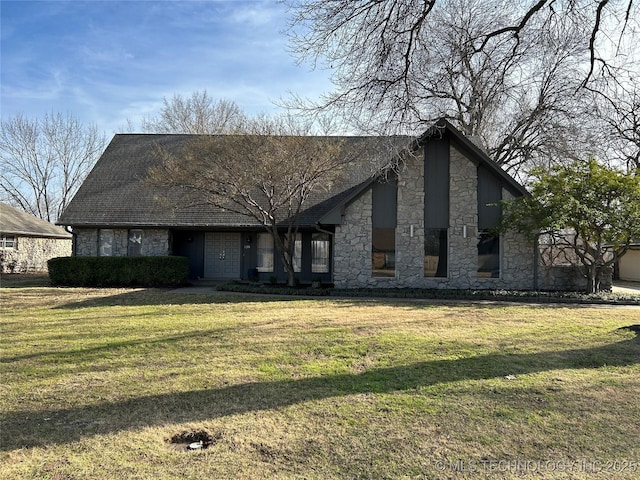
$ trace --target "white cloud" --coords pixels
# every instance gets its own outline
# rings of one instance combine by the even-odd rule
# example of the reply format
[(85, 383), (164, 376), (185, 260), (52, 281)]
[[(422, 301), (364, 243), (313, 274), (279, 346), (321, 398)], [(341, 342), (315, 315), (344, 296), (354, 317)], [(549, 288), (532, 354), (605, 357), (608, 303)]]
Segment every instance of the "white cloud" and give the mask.
[[(176, 92), (187, 96), (197, 90), (206, 90), (214, 98), (229, 98), (251, 113), (276, 111), (273, 102), (293, 91), (303, 96), (313, 96), (329, 87), (326, 72), (309, 72), (296, 65), (285, 49), (285, 39), (279, 34), (284, 22), (284, 9), (273, 1), (227, 2), (111, 2), (68, 3), (58, 2), (54, 13), (33, 15), (26, 8), (21, 18), (19, 8), (14, 8), (12, 15), (2, 20), (3, 29), (14, 29), (2, 46), (2, 111), (4, 116), (22, 112), (38, 115), (51, 111), (70, 112), (85, 122), (92, 122), (109, 133), (119, 130), (129, 120), (138, 125), (144, 117), (157, 113), (164, 97), (171, 98)], [(29, 24), (29, 28), (13, 28)], [(62, 29), (61, 19), (66, 19)]]

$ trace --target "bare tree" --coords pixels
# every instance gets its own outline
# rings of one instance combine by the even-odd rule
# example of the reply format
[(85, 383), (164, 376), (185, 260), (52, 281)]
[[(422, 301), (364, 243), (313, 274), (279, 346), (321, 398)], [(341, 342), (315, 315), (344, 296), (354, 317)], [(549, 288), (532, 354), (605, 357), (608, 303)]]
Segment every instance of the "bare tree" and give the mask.
[(583, 93), (579, 87), (589, 82), (598, 71), (597, 66), (608, 65), (607, 57), (600, 52), (601, 39), (616, 33), (621, 36), (634, 35), (637, 22), (633, 14), (638, 9), (631, 0), (621, 3), (574, 1), (560, 3), (545, 0), (516, 3), (504, 0), (455, 0), (411, 2), (354, 0), (291, 0), (291, 45), (300, 62), (309, 61), (314, 65), (330, 68), (336, 89), (313, 104), (302, 98), (296, 98), (287, 105), (303, 109), (335, 109), (363, 129), (415, 131), (440, 117), (446, 117), (466, 134), (481, 137), (493, 158), (509, 170), (536, 163), (559, 146), (571, 143), (570, 137), (576, 133), (572, 125), (581, 124)]
[(271, 118), (261, 117), (243, 122), (241, 134), (229, 135), (202, 136), (188, 145), (183, 152), (173, 153), (161, 150), (162, 164), (149, 172), (149, 184), (162, 187), (165, 192), (179, 191), (182, 199), (192, 198), (193, 203), (205, 202), (218, 208), (244, 215), (259, 222), (271, 235), (286, 268), (289, 286), (295, 285), (294, 251), (300, 216), (311, 196), (320, 194), (331, 186), (338, 178), (342, 169), (358, 152), (352, 145), (349, 149), (339, 137), (319, 137), (309, 135), (309, 125), (301, 125), (286, 117)]
[[(410, 73), (414, 52), (424, 48), (424, 41), (433, 25), (428, 20), (442, 10), (451, 9), (452, 2), (445, 0), (423, 0), (419, 2), (401, 2), (393, 0), (284, 0), (290, 7), (294, 50), (302, 57), (311, 59), (314, 63), (322, 61), (332, 68), (342, 68), (355, 59), (350, 55), (367, 45), (383, 67), (391, 60), (398, 60), (406, 74)], [(472, 40), (477, 51), (484, 51), (497, 39), (506, 39), (516, 48), (532, 24), (538, 23), (551, 27), (558, 22), (570, 21), (581, 25), (585, 32), (584, 42), (589, 52), (589, 68), (584, 80), (588, 81), (598, 64), (606, 64), (607, 60), (598, 50), (598, 40), (603, 37), (620, 39), (638, 24), (638, 9), (633, 0), (612, 1), (608, 0), (574, 0), (563, 2), (552, 0), (530, 0), (519, 2), (484, 2), (485, 8), (494, 18), (489, 27)], [(508, 16), (504, 12), (514, 12)]]
[(624, 167), (630, 172), (634, 170), (640, 172), (640, 87), (634, 78), (635, 74), (627, 71), (613, 77), (604, 78), (591, 89), (594, 114), (599, 120), (603, 124), (599, 130), (600, 134), (598, 139), (601, 146), (600, 150), (603, 157), (608, 159), (610, 163), (616, 163)]
[(193, 92), (190, 97), (186, 98), (178, 94), (174, 95), (172, 99), (163, 98), (163, 107), (157, 116), (143, 120), (142, 125), (143, 131), (154, 133), (212, 134), (231, 133), (237, 130), (244, 121), (244, 114), (236, 103), (230, 100), (223, 99), (215, 101), (204, 91)]
[(7, 201), (40, 218), (49, 221), (55, 221), (66, 206), (107, 144), (105, 134), (100, 134), (95, 126), (84, 126), (75, 118), (69, 115), (58, 114), (45, 115), (42, 119), (30, 120), (20, 115), (1, 121), (0, 146), (1, 161), (0, 172), (2, 180), (0, 190)]

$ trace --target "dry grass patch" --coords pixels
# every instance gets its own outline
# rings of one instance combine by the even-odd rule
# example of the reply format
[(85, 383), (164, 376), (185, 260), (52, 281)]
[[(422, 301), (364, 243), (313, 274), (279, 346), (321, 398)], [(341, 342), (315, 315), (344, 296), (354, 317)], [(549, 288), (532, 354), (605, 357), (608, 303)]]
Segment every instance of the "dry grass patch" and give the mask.
[[(640, 309), (575, 307), (479, 305), (434, 305), (424, 302), (325, 300), (283, 300), (227, 294), (181, 295), (159, 290), (63, 289), (30, 287), (0, 290), (2, 314), (1, 478), (241, 478), (486, 478), (506, 477), (590, 478), (590, 471), (616, 461), (616, 478), (636, 478), (639, 472), (640, 444), (640, 343), (637, 332), (620, 328), (640, 323)], [(206, 430), (216, 439), (207, 449), (188, 451), (169, 442), (177, 434)], [(509, 464), (498, 461), (547, 463)]]

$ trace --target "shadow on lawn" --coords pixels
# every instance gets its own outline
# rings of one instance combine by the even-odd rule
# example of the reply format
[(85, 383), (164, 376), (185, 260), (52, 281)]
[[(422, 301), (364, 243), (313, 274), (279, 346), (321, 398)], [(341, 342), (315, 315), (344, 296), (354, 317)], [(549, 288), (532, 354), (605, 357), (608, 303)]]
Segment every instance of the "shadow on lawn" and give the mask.
[(219, 328), (215, 329), (193, 331), (183, 334), (166, 336), (157, 338), (143, 338), (127, 340), (89, 347), (84, 347), (72, 350), (50, 351), (40, 351), (11, 357), (7, 357), (0, 359), (0, 364), (9, 363), (33, 359), (48, 359), (48, 361), (55, 363), (60, 363), (65, 361), (72, 362), (80, 354), (85, 362), (89, 361), (94, 357), (98, 359), (102, 358), (106, 353), (115, 354), (120, 349), (125, 349), (141, 345), (149, 346), (158, 344), (165, 345), (177, 343), (183, 340), (195, 338), (200, 339), (213, 336), (219, 337), (230, 331), (234, 331), (236, 328)]
[(457, 381), (501, 378), (507, 375), (519, 375), (557, 369), (596, 368), (604, 366), (626, 366), (640, 363), (640, 325), (628, 327), (637, 334), (634, 338), (596, 348), (522, 354), (495, 354), (451, 360), (439, 360), (416, 363), (411, 365), (374, 369), (358, 374), (345, 374), (290, 380), (241, 384), (227, 387), (135, 398), (119, 402), (59, 409), (46, 409), (4, 414), (1, 418), (2, 434), (0, 449), (7, 450), (73, 442), (87, 436), (175, 423), (204, 421), (236, 414), (274, 409), (309, 401), (362, 393), (386, 393)]
[[(165, 305), (204, 304), (255, 302), (263, 303), (301, 300), (304, 298), (293, 296), (278, 296), (224, 292), (218, 292), (213, 290), (209, 293), (190, 294), (172, 290), (157, 288), (149, 288), (147, 289), (135, 289), (124, 291), (115, 288), (112, 295), (99, 296), (66, 303), (53, 308), (58, 309), (74, 309), (109, 306), (142, 306)], [(323, 300), (328, 297), (318, 297)], [(110, 289), (104, 289), (107, 293)]]

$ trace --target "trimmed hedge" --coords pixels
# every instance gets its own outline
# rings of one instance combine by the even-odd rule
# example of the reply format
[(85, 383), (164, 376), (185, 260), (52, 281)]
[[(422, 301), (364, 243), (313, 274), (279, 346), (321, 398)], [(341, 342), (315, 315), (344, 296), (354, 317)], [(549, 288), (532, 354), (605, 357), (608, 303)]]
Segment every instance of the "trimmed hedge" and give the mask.
[(54, 285), (67, 286), (100, 287), (123, 287), (138, 286), (151, 287), (184, 285), (188, 283), (189, 264), (187, 257), (169, 256), (154, 256), (146, 257), (62, 257), (54, 258), (48, 261), (49, 278)]

